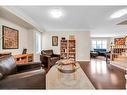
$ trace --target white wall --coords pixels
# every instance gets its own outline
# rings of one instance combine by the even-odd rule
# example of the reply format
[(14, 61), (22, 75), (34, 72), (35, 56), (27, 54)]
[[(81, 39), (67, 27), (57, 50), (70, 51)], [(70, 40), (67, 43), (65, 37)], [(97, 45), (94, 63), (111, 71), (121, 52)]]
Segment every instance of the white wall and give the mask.
[[(42, 41), (42, 49), (53, 49), (54, 53), (56, 53), (60, 54), (60, 43), (61, 37), (66, 37), (67, 40), (70, 34), (71, 35), (75, 35), (76, 41), (76, 60), (79, 61), (89, 61), (90, 59), (90, 32), (82, 31), (78, 32), (80, 31), (75, 32), (69, 31), (62, 32), (58, 31), (49, 32), (45, 31), (47, 32), (43, 32)], [(58, 36), (58, 46), (52, 46), (52, 36)]]
[(33, 53), (34, 55), (34, 61), (36, 62), (40, 61), (40, 58), (41, 50), (38, 54), (36, 51), (36, 32), (40, 32), (39, 31), (33, 30), (29, 30), (28, 35), (28, 45), (29, 53)]
[(127, 34), (127, 25), (112, 25), (114, 26), (108, 25), (110, 26), (101, 27), (94, 29), (89, 30), (91, 31), (91, 37), (113, 37), (122, 36), (126, 36)]
[(27, 53), (33, 53), (34, 55), (34, 61), (40, 61), (40, 53), (37, 54), (35, 50), (36, 50), (35, 43), (36, 45), (35, 41), (36, 37), (35, 39), (35, 33), (38, 31), (34, 30), (29, 30), (19, 26), (14, 23), (2, 18), (0, 18), (0, 38), (2, 37), (2, 25), (10, 27), (18, 30), (19, 32), (19, 48), (17, 49), (2, 49), (2, 39), (0, 39), (0, 48), (0, 52), (3, 51), (8, 51), (12, 53), (12, 55), (21, 54), (22, 54), (23, 48), (27, 48)]
[(0, 18), (0, 37), (2, 37), (2, 25), (4, 25), (18, 30), (19, 32), (19, 48), (17, 49), (2, 49), (2, 38), (0, 41), (0, 49), (1, 51), (5, 50), (3, 51), (9, 51), (13, 53), (11, 54), (21, 54), (23, 50), (23, 48), (28, 48), (28, 43), (27, 39), (28, 35), (27, 36), (28, 31), (27, 33), (28, 30), (13, 23), (8, 21), (9, 20), (6, 20), (2, 18)]

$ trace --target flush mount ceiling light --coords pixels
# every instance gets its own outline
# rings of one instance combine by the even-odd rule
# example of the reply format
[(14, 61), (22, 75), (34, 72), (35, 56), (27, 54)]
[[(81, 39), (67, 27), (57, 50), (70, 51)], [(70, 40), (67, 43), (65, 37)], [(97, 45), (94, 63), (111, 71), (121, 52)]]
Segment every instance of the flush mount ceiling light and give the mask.
[(63, 16), (63, 10), (56, 8), (55, 9), (51, 9), (49, 12), (51, 17), (55, 18), (59, 18)]
[(123, 9), (119, 10), (114, 13), (109, 17), (113, 19), (115, 18), (119, 18), (125, 15), (126, 13), (127, 15), (127, 9)]

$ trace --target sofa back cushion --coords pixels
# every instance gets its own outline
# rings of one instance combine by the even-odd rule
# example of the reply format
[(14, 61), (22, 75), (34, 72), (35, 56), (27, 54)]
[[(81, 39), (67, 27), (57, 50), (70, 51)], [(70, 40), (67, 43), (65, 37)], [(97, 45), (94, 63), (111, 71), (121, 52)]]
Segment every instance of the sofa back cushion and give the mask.
[(53, 50), (42, 50), (42, 52), (40, 52), (44, 55), (51, 56), (53, 55)]
[(106, 53), (107, 50), (105, 49), (94, 49), (94, 52), (102, 53)]
[(1, 75), (6, 76), (10, 74), (12, 74), (16, 73), (16, 69), (17, 71), (15, 61), (13, 57), (14, 56), (7, 56), (7, 57), (0, 59), (0, 71)]

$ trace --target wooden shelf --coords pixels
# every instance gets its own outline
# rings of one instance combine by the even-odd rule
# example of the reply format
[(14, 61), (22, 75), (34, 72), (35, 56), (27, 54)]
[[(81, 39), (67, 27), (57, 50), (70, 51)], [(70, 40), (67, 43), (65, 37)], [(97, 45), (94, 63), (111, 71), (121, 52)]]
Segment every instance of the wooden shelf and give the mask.
[(63, 53), (69, 53), (67, 52), (60, 52)]
[(75, 54), (75, 52), (68, 52), (71, 54)]
[(76, 53), (76, 43), (75, 39), (71, 40), (61, 40), (60, 47), (61, 58), (70, 58), (75, 60), (76, 58), (75, 59)]
[(67, 58), (67, 40), (61, 40), (60, 46), (60, 50), (61, 58)]
[(69, 51), (68, 57), (75, 60), (76, 51), (75, 53), (76, 48), (75, 50), (76, 46), (75, 47), (76, 42), (74, 38), (73, 40), (69, 40), (68, 43), (69, 48), (68, 49), (68, 53)]
[(16, 55), (13, 55), (15, 60), (17, 64), (25, 64), (31, 62), (33, 62), (33, 54), (20, 54)]

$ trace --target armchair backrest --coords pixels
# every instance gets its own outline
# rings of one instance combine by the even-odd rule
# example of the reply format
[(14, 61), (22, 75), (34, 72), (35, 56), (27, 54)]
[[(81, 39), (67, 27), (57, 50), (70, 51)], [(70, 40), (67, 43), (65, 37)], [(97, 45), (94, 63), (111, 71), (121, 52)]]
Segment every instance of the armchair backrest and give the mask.
[(52, 56), (53, 54), (53, 50), (42, 50), (41, 53), (43, 55)]

